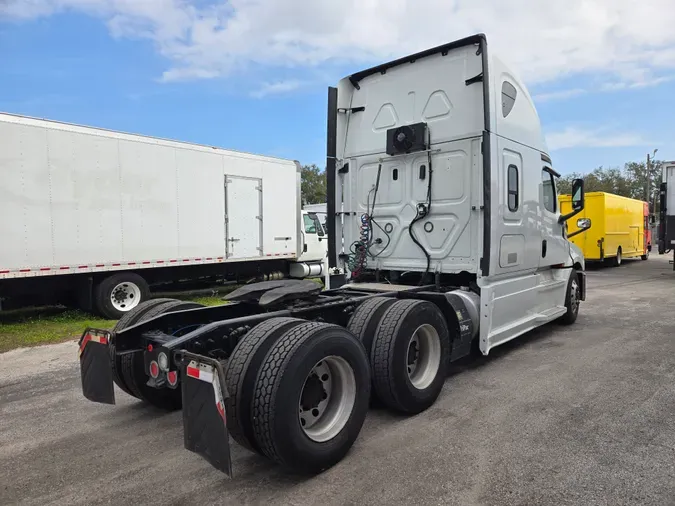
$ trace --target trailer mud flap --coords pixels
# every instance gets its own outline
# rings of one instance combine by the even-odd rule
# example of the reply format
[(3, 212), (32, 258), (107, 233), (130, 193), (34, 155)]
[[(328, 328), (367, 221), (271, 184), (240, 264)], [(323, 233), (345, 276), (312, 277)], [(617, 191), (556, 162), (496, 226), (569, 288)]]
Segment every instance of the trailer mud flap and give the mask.
[(214, 467), (231, 477), (232, 471), (228, 432), (225, 411), (225, 401), (228, 397), (223, 370), (221, 363), (214, 359), (181, 351), (177, 353), (181, 366), (181, 382), (183, 407), (184, 444), (185, 448), (201, 456)]
[(83, 394), (89, 401), (108, 404), (115, 404), (112, 367), (109, 349), (110, 333), (105, 330), (88, 328), (82, 335), (79, 341), (79, 355), (81, 374), (81, 381)]

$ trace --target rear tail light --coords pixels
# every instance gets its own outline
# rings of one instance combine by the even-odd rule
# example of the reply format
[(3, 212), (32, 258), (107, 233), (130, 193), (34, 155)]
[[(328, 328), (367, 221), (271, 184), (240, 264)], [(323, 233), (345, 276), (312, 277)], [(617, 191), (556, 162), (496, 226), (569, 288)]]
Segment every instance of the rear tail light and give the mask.
[(159, 366), (157, 362), (153, 360), (153, 361), (150, 362), (149, 370), (151, 378), (157, 378), (159, 375)]
[(171, 371), (167, 373), (167, 379), (170, 386), (175, 386), (177, 383), (177, 371)]

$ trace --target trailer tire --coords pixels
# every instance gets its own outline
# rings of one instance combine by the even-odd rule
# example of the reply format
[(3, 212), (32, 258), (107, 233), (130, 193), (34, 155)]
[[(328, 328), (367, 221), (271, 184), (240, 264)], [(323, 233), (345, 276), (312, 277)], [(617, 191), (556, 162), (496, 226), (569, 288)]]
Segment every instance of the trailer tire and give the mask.
[(348, 322), (347, 329), (355, 335), (363, 344), (368, 357), (370, 356), (372, 345), (377, 328), (383, 314), (397, 299), (386, 297), (375, 297), (364, 302), (357, 307)]
[(274, 345), (263, 362), (256, 382), (253, 406), (253, 427), (257, 443), (268, 458), (299, 473), (316, 474), (334, 465), (346, 455), (359, 434), (367, 413), (371, 386), (369, 365), (363, 346), (357, 338), (343, 327), (317, 322), (306, 322), (287, 331)]
[[(153, 299), (143, 302), (127, 313), (117, 322), (112, 331), (114, 333), (121, 331), (140, 322), (145, 314), (150, 310), (160, 304), (174, 300), (175, 299), (161, 298), (157, 299)], [(113, 380), (123, 391), (132, 396), (136, 397), (126, 384), (120, 373), (122, 368), (121, 357), (116, 357), (116, 348), (114, 338), (109, 345), (109, 350), (112, 367)]]
[(567, 312), (559, 318), (559, 322), (565, 325), (570, 325), (575, 322), (578, 316), (580, 301), (580, 289), (577, 272), (573, 269), (568, 282), (565, 299), (565, 307), (567, 308)]
[(380, 400), (388, 407), (405, 413), (416, 414), (425, 410), (435, 402), (443, 387), (448, 372), (450, 339), (448, 326), (440, 309), (432, 302), (417, 300), (399, 300), (383, 314), (377, 329), (371, 355), (371, 364), (375, 391)]
[[(134, 396), (156, 407), (166, 410), (175, 410), (182, 408), (182, 389), (154, 388), (147, 385), (148, 377), (145, 370), (144, 358), (142, 353), (130, 353), (123, 356), (121, 362), (122, 378)], [(144, 314), (143, 319), (148, 320), (168, 312), (199, 308), (204, 306), (198, 303), (172, 300), (155, 306)]]
[(255, 438), (252, 423), (251, 413), (256, 379), (262, 363), (270, 349), (286, 331), (306, 321), (302, 319), (281, 317), (268, 320), (257, 325), (243, 337), (235, 347), (229, 359), (225, 377), (225, 382), (230, 396), (225, 402), (227, 424), (230, 434), (237, 443), (253, 452), (263, 455)]
[(646, 254), (642, 255), (641, 256), (641, 260), (645, 261), (649, 259), (649, 251), (651, 250), (648, 250)]
[(149, 297), (149, 287), (147, 282), (139, 275), (133, 272), (119, 272), (103, 279), (94, 287), (94, 304), (97, 312), (108, 319), (119, 320), (128, 312), (132, 310)]

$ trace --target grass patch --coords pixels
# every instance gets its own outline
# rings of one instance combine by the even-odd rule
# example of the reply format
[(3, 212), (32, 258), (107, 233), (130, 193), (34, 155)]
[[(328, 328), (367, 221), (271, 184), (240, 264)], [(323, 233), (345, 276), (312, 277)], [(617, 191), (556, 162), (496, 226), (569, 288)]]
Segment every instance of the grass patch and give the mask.
[(0, 353), (21, 347), (25, 347), (56, 343), (79, 337), (87, 326), (108, 329), (115, 325), (115, 321), (106, 320), (78, 310), (63, 310), (59, 313), (46, 315), (33, 312), (23, 312), (26, 314), (16, 314), (2, 320), (9, 320), (9, 322), (0, 322)]
[[(0, 353), (21, 347), (26, 347), (63, 342), (80, 336), (86, 327), (95, 327), (105, 329), (111, 329), (117, 321), (103, 319), (79, 310), (72, 310), (58, 306), (37, 308), (30, 308), (0, 313)], [(185, 295), (172, 294), (171, 297), (189, 301), (193, 301), (208, 306), (215, 306), (225, 304), (221, 297), (238, 287), (231, 286), (207, 296)], [(321, 279), (312, 280), (321, 284)]]

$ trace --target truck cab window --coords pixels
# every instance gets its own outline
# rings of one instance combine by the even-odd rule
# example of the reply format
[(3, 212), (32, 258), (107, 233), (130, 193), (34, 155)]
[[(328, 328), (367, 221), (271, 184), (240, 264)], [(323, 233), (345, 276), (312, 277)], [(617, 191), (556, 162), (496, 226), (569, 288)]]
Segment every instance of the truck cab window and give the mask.
[(304, 225), (304, 229), (305, 233), (312, 234), (316, 234), (317, 230), (316, 225), (313, 219), (309, 215), (305, 214), (303, 217)]
[(313, 223), (314, 221), (315, 228), (319, 237), (323, 237), (325, 234), (323, 228), (323, 227), (319, 219), (316, 215), (312, 215)]
[(543, 189), (542, 196), (543, 200), (542, 204), (547, 211), (555, 213), (557, 209), (557, 205), (556, 190), (554, 176), (548, 170), (544, 169), (542, 171), (542, 181)]

